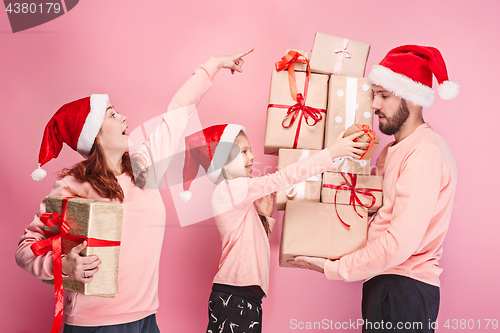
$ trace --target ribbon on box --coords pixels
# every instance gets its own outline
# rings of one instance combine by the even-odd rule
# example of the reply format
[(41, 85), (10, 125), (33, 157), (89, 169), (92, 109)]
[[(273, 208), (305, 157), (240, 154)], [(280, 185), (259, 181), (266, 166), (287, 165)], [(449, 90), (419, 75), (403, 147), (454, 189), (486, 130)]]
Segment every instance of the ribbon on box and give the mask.
[(345, 38), (342, 38), (342, 43), (339, 48), (335, 49), (335, 54), (340, 53), (339, 59), (338, 57), (333, 73), (333, 74), (338, 75), (342, 74), (341, 73), (345, 57), (346, 58), (351, 58), (351, 55), (349, 51), (347, 51), (347, 48), (349, 44), (349, 39)]
[[(365, 153), (359, 158), (362, 159), (373, 145), (375, 141), (376, 135), (374, 131), (370, 129), (368, 125), (362, 125), (356, 124), (356, 125), (360, 130), (355, 133), (363, 132), (367, 135), (369, 136), (370, 140), (368, 146), (365, 151)], [(359, 138), (360, 137), (356, 137), (353, 141), (356, 142)]]
[[(327, 184), (323, 184), (323, 188), (335, 189), (336, 191), (334, 198), (334, 203), (337, 215), (341, 222), (350, 229), (350, 225), (344, 222), (340, 216), (337, 209), (337, 195), (339, 190), (346, 190), (350, 191), (350, 198), (349, 205), (352, 205), (355, 211), (359, 217), (363, 216), (357, 212), (356, 205), (357, 204), (368, 209), (374, 206), (376, 202), (376, 198), (374, 196), (371, 192), (382, 192), (382, 189), (362, 188), (364, 189), (356, 188), (357, 184), (357, 174), (342, 173), (341, 174), (344, 179), (345, 183), (340, 185)], [(358, 195), (363, 195), (371, 198), (372, 200), (371, 204), (367, 206), (362, 203)], [(348, 178), (345, 176), (348, 175)]]
[(350, 156), (343, 156), (345, 157), (340, 157), (333, 160), (334, 167), (338, 167), (338, 166), (342, 165), (342, 169), (341, 170), (342, 173), (348, 173), (348, 171), (347, 164), (345, 163), (347, 160), (351, 160), (351, 161), (359, 164), (361, 166), (359, 167), (364, 167), (367, 165), (367, 161), (365, 160), (357, 160)]
[[(309, 181), (321, 181), (317, 174), (316, 176), (312, 176), (306, 179), (306, 180), (292, 186), (286, 193), (288, 198), (291, 199), (296, 196), (297, 201), (304, 201), (305, 193), (306, 182)], [(305, 159), (309, 157), (310, 150), (306, 149), (304, 149), (301, 156), (299, 157), (299, 161)]]
[[(288, 109), (287, 113), (282, 122), (282, 128), (288, 128), (293, 125), (296, 119), (298, 118), (298, 123), (296, 133), (294, 140), (293, 149), (297, 149), (298, 140), (303, 117), (307, 125), (311, 126), (315, 126), (323, 117), (321, 113), (326, 113), (326, 109), (313, 108), (305, 105), (307, 95), (310, 73), (311, 75), (309, 61), (303, 55), (296, 51), (291, 50), (279, 61), (275, 63), (275, 66), (277, 71), (288, 69), (288, 73), (291, 96), (297, 102), (295, 105), (269, 104), (268, 107), (284, 108)], [(306, 73), (306, 77), (304, 87), (304, 95), (297, 92), (297, 86), (294, 67), (293, 66), (294, 62), (298, 62), (306, 64), (308, 69)], [(314, 121), (311, 125), (309, 122), (310, 118)]]
[(87, 247), (105, 247), (120, 246), (120, 241), (111, 241), (103, 240), (81, 236), (77, 236), (68, 234), (70, 228), (66, 221), (67, 204), (69, 200), (76, 197), (65, 197), (62, 201), (62, 210), (60, 215), (56, 212), (43, 213), (40, 217), (40, 221), (48, 227), (58, 226), (59, 233), (57, 233), (46, 230), (43, 232), (47, 238), (33, 243), (30, 247), (36, 257), (47, 253), (52, 250), (53, 252), (53, 268), (54, 282), (55, 310), (54, 319), (51, 333), (58, 333), (60, 329), (62, 322), (64, 302), (63, 290), (62, 267), (62, 239), (64, 238), (77, 243), (88, 242)]

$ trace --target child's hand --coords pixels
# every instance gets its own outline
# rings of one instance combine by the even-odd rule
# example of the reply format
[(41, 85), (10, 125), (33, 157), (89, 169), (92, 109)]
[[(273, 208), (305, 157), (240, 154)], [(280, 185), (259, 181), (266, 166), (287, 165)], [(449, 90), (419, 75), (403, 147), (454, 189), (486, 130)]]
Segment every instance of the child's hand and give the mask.
[(273, 212), (274, 208), (274, 200), (276, 193), (276, 192), (270, 194), (263, 197), (260, 201), (261, 202), (257, 201), (254, 202), (257, 212), (265, 216), (271, 216)]
[(222, 63), (222, 67), (225, 68), (230, 69), (232, 74), (236, 71), (241, 73), (242, 71), (242, 67), (244, 63), (244, 61), (242, 58), (253, 51), (253, 48), (234, 55), (230, 55), (214, 57)]
[(356, 138), (364, 134), (363, 131), (358, 132), (344, 138), (343, 136), (345, 132), (344, 130), (339, 136), (332, 146), (328, 148), (329, 151), (332, 158), (333, 159), (340, 157), (349, 156), (358, 159), (363, 155), (365, 151), (368, 146), (368, 143), (356, 142), (352, 141)]

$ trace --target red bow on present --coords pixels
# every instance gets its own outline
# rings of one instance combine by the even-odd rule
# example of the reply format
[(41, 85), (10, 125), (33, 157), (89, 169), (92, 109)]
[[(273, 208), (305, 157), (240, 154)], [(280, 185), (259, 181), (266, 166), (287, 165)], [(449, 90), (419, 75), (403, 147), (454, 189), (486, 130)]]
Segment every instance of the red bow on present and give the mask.
[[(368, 146), (365, 151), (365, 153), (358, 159), (363, 159), (363, 158), (367, 153), (369, 150), (373, 145), (375, 141), (376, 135), (374, 131), (370, 129), (368, 125), (363, 124), (363, 125), (356, 124), (356, 125), (360, 130), (355, 133), (363, 132), (370, 137), (370, 141)], [(359, 138), (360, 137), (356, 137), (353, 141), (356, 142)]]
[[(357, 204), (368, 209), (374, 206), (376, 202), (376, 198), (374, 196), (371, 192), (382, 192), (382, 189), (376, 189), (366, 188), (362, 189), (356, 188), (357, 184), (357, 174), (352, 174), (348, 173), (350, 181), (346, 178), (346, 173), (340, 173), (344, 179), (346, 183), (340, 185), (324, 184), (323, 183), (323, 187), (326, 188), (335, 189), (336, 191), (334, 199), (334, 202), (337, 215), (341, 222), (346, 226), (350, 228), (350, 225), (344, 222), (340, 216), (337, 209), (337, 194), (339, 190), (347, 190), (351, 191), (349, 205), (352, 205), (355, 211), (359, 217), (363, 216), (357, 212), (356, 208), (356, 204)], [(358, 194), (367, 196), (372, 198), (372, 203), (368, 206), (363, 204), (358, 196)]]
[(40, 221), (48, 227), (58, 226), (59, 233), (57, 233), (46, 230), (44, 232), (46, 239), (35, 242), (30, 247), (35, 256), (43, 255), (53, 250), (53, 274), (54, 278), (55, 310), (54, 319), (51, 333), (58, 333), (60, 329), (62, 322), (64, 302), (62, 272), (62, 246), (61, 242), (62, 238), (70, 240), (77, 243), (88, 242), (87, 246), (92, 247), (120, 246), (120, 241), (109, 241), (81, 236), (69, 235), (69, 226), (66, 221), (67, 204), (69, 200), (75, 197), (64, 197), (62, 203), (62, 210), (60, 215), (56, 212), (43, 213), (40, 217)]
[[(298, 116), (299, 119), (293, 146), (293, 150), (297, 148), (298, 141), (302, 120), (304, 118), (307, 125), (314, 126), (322, 119), (321, 113), (326, 113), (325, 109), (314, 108), (305, 105), (307, 94), (310, 72), (310, 68), (308, 60), (303, 55), (296, 51), (291, 50), (279, 61), (275, 63), (276, 70), (279, 71), (288, 69), (289, 82), (291, 97), (298, 102), (294, 105), (270, 104), (267, 107), (288, 108), (287, 113), (282, 122), (283, 128), (288, 128), (293, 125)], [(304, 86), (304, 95), (297, 92), (297, 86), (294, 68), (293, 65), (296, 62), (306, 64), (308, 68)], [(312, 119), (314, 123), (310, 124), (308, 119)], [(288, 124), (286, 124), (286, 119), (289, 119)], [(288, 117), (292, 114), (291, 118)]]

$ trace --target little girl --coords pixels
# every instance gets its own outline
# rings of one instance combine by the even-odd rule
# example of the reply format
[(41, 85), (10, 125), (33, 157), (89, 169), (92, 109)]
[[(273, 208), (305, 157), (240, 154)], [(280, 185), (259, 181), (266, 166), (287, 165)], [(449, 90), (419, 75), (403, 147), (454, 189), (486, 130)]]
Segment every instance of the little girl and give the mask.
[[(332, 146), (308, 158), (288, 166), (278, 172), (260, 177), (252, 178), (252, 167), (254, 159), (245, 129), (238, 125), (228, 124), (212, 126), (186, 137), (186, 158), (183, 172), (185, 192), (181, 193), (181, 198), (186, 201), (190, 198), (189, 186), (196, 176), (200, 165), (204, 167), (209, 178), (217, 185), (212, 197), (214, 217), (222, 243), (222, 253), (218, 272), (215, 277), (209, 301), (209, 321), (207, 333), (224, 332), (261, 332), (262, 320), (261, 301), (268, 294), (269, 283), (270, 253), (269, 236), (276, 221), (270, 217), (273, 211), (274, 192), (286, 189), (310, 177), (334, 168), (333, 159), (344, 156), (358, 158), (363, 154), (368, 144), (352, 142), (362, 133), (356, 133), (345, 138), (339, 137)], [(263, 198), (260, 202), (255, 200)]]

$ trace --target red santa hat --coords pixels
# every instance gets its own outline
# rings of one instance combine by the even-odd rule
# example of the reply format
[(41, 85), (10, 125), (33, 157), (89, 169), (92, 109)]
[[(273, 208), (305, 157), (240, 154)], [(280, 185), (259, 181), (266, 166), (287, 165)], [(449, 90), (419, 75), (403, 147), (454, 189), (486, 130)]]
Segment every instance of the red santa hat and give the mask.
[(434, 100), (434, 91), (432, 88), (432, 76), (434, 75), (439, 83), (438, 92), (439, 96), (443, 99), (448, 100), (454, 99), (457, 95), (459, 91), (459, 85), (455, 82), (449, 81), (446, 66), (443, 58), (439, 50), (433, 47), (420, 46), (416, 45), (404, 45), (392, 49), (378, 65), (374, 65), (367, 79), (372, 84), (379, 85), (392, 92), (396, 95), (423, 107), (427, 107), (431, 106)]
[(208, 177), (213, 183), (217, 183), (218, 179), (221, 177), (222, 169), (226, 164), (231, 153), (235, 146), (234, 143), (236, 138), (240, 132), (246, 133), (244, 126), (232, 124), (220, 124), (211, 126), (190, 135), (185, 138), (185, 161), (183, 171), (183, 187), (184, 191), (180, 193), (180, 197), (183, 202), (187, 202), (191, 199), (192, 193), (188, 191), (192, 182), (196, 177), (200, 166), (204, 168)]
[(30, 175), (34, 180), (41, 181), (46, 175), (46, 171), (41, 168), (45, 163), (58, 156), (64, 143), (65, 143), (74, 150), (79, 152), (83, 157), (88, 157), (94, 143), (94, 141), (103, 123), (109, 99), (107, 94), (94, 94), (89, 97), (83, 98), (63, 105), (53, 116), (46, 125), (39, 154), (39, 161), (38, 168)]

